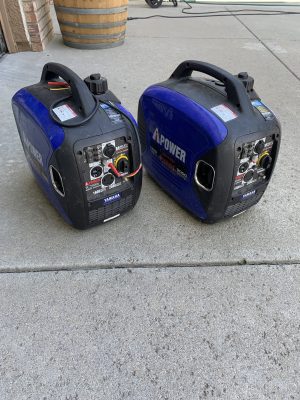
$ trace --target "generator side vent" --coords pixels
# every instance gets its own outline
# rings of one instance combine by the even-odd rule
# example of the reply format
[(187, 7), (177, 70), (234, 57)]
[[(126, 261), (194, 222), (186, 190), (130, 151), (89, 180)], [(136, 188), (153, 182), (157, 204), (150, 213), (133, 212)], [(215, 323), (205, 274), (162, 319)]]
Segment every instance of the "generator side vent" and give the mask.
[(65, 196), (65, 192), (63, 183), (61, 175), (57, 169), (52, 165), (51, 164), (49, 170), (52, 184), (55, 190), (59, 195), (63, 197)]
[(212, 165), (203, 160), (199, 160), (196, 165), (194, 178), (197, 185), (201, 188), (208, 192), (213, 190), (215, 177), (215, 171)]
[(133, 206), (133, 195), (129, 195), (119, 200), (105, 206), (90, 211), (89, 214), (89, 223), (92, 224), (96, 224), (103, 221), (111, 218), (118, 214), (120, 214), (126, 210), (127, 210)]

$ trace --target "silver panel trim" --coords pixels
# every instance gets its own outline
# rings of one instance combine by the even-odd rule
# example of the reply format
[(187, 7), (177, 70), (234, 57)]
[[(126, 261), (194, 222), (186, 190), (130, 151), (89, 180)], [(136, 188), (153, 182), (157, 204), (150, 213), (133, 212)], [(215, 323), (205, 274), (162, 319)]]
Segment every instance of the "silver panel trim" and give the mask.
[(113, 216), (102, 221), (104, 222), (104, 223), (114, 219), (120, 216), (120, 214), (117, 214)]

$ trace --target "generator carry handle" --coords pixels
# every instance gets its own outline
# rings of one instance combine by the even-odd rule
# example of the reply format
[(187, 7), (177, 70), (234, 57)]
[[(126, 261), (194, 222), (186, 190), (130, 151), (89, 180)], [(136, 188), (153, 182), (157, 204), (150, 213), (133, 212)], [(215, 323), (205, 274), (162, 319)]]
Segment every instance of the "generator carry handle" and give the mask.
[(84, 116), (89, 116), (93, 111), (95, 107), (95, 100), (92, 94), (84, 82), (77, 74), (67, 67), (63, 65), (58, 63), (54, 63), (50, 62), (50, 63), (45, 64), (42, 72), (41, 81), (42, 83), (46, 83), (54, 79), (61, 77), (70, 85), (72, 93), (72, 97), (75, 103)]
[(249, 113), (253, 114), (253, 108), (245, 88), (242, 82), (237, 78), (228, 72), (212, 64), (199, 61), (192, 60), (188, 60), (181, 63), (174, 71), (171, 76), (172, 79), (179, 79), (191, 76), (192, 72), (195, 71), (201, 72), (210, 76), (211, 76), (224, 83), (227, 95), (228, 100), (235, 104), (236, 106), (240, 108), (242, 112)]

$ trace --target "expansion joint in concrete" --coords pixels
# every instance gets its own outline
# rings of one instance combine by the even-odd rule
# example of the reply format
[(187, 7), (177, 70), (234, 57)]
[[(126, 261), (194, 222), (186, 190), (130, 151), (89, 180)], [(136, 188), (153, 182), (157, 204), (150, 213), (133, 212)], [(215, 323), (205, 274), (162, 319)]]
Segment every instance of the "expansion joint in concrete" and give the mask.
[(91, 265), (55, 266), (50, 267), (44, 266), (24, 267), (20, 268), (4, 267), (0, 268), (0, 274), (15, 273), (19, 274), (22, 273), (34, 273), (51, 272), (55, 273), (68, 271), (77, 272), (97, 270), (127, 269), (131, 272), (138, 269), (161, 269), (184, 268), (222, 267), (227, 268), (229, 267), (244, 266), (269, 266), (292, 265), (300, 265), (300, 260), (288, 260), (284, 259), (280, 260), (252, 260), (241, 259), (243, 260), (237, 260), (214, 262), (181, 263), (175, 263), (169, 264), (165, 263), (145, 264), (138, 264), (126, 263), (118, 265), (103, 264), (101, 265)]
[[(293, 75), (299, 82), (300, 80), (300, 78), (287, 64), (276, 54), (272, 50), (260, 37), (247, 26), (245, 22), (244, 22), (236, 15), (232, 14), (245, 28), (246, 29), (261, 43), (272, 55), (275, 58)], [(231, 11), (233, 10), (229, 10), (227, 11)]]

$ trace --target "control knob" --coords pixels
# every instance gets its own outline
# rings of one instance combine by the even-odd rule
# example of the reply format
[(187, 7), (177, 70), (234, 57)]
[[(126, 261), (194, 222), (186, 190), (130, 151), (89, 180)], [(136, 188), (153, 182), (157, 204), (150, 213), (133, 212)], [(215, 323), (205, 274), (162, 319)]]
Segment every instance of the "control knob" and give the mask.
[(255, 149), (254, 149), (257, 154), (260, 154), (264, 149), (265, 144), (263, 140), (261, 140), (255, 145)]
[(114, 145), (110, 143), (108, 143), (104, 148), (103, 150), (103, 154), (105, 157), (110, 158), (115, 154), (115, 150), (116, 150)]
[(243, 178), (244, 182), (248, 182), (253, 178), (254, 172), (251, 168), (249, 171), (247, 171)]
[(259, 161), (259, 165), (263, 168), (266, 169), (270, 168), (272, 161), (272, 159), (270, 155), (268, 154), (270, 153), (267, 153), (263, 154)]

